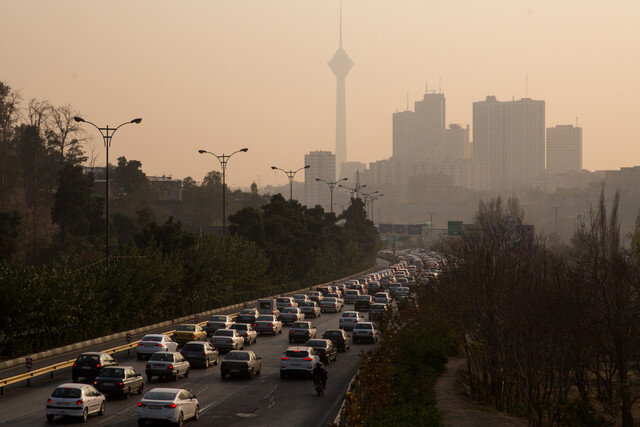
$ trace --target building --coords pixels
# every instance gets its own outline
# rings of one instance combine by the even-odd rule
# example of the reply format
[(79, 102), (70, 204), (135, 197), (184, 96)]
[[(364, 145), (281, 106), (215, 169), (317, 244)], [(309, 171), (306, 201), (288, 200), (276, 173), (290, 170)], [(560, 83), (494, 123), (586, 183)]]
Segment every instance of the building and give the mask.
[(515, 186), (530, 185), (533, 179), (543, 174), (545, 167), (545, 102), (540, 100), (534, 100), (527, 98), (503, 102), (499, 101), (493, 96), (488, 96), (485, 100), (473, 103), (473, 136), (474, 156), (477, 160), (489, 162), (490, 184), (492, 189), (509, 188)]
[(362, 173), (366, 171), (366, 164), (361, 162), (357, 162), (351, 161), (353, 162), (345, 162), (340, 169), (341, 170), (339, 178), (346, 178), (348, 179), (347, 183), (351, 186), (355, 185), (356, 181), (357, 181), (356, 176), (358, 174), (362, 175)]
[(582, 170), (582, 128), (571, 125), (558, 125), (552, 128), (547, 128), (546, 153), (546, 171), (552, 174), (556, 174), (578, 172)]
[[(347, 161), (346, 124), (346, 99), (345, 80), (347, 75), (354, 64), (342, 46), (342, 9), (340, 9), (340, 28), (339, 47), (328, 64), (335, 76), (337, 84), (336, 93), (336, 122), (335, 145), (335, 162), (338, 168), (341, 168), (343, 163)], [(340, 171), (338, 169), (338, 176)]]
[(393, 151), (393, 159), (397, 161), (406, 162), (412, 160), (412, 153), (415, 148), (414, 138), (415, 134), (414, 113), (412, 110), (393, 113), (392, 147)]
[(434, 161), (440, 161), (445, 157), (444, 146), (444, 132), (446, 124), (446, 100), (443, 93), (430, 92), (424, 94), (422, 101), (415, 101), (414, 125), (415, 123), (414, 138), (414, 151), (412, 154), (416, 159)]
[(319, 205), (329, 212), (330, 209), (330, 194), (328, 186), (323, 182), (316, 181), (316, 177), (322, 179), (328, 182), (332, 182), (336, 180), (336, 157), (331, 151), (313, 151), (305, 155), (304, 164), (311, 167), (305, 170), (305, 206), (312, 207)]
[(445, 129), (444, 136), (445, 158), (450, 161), (461, 160), (470, 157), (469, 126), (463, 127), (458, 124), (450, 124), (449, 128)]

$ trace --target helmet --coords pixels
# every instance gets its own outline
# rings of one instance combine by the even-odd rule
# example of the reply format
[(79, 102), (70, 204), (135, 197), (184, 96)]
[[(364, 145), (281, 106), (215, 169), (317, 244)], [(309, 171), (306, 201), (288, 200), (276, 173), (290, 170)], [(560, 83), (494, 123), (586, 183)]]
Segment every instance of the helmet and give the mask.
[(315, 366), (317, 367), (315, 368), (322, 368), (323, 364), (321, 362), (317, 362)]

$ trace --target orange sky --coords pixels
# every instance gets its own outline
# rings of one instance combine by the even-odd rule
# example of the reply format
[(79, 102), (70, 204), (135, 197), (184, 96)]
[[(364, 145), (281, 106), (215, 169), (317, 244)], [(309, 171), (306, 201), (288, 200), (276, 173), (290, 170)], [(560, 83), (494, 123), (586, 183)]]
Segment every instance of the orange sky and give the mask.
[[(232, 158), (228, 171), (228, 184), (247, 185), (260, 178), (261, 184), (285, 184), (286, 178), (269, 170), (271, 163), (286, 169), (301, 167), (304, 154), (313, 149), (334, 149), (335, 80), (327, 64), (338, 44), (338, 0), (66, 1), (0, 0), (0, 80), (21, 91), (24, 99), (44, 97), (56, 105), (70, 103), (96, 124), (115, 124), (141, 115), (143, 124), (122, 129), (112, 142), (112, 162), (120, 155), (141, 160), (147, 174), (169, 174), (181, 178), (189, 175), (200, 181), (207, 170), (219, 168), (214, 159), (199, 156), (195, 149), (204, 148), (221, 154), (247, 145), (249, 152)], [(471, 123), (472, 102), (491, 94), (503, 100), (525, 96), (525, 72), (529, 77), (529, 97), (547, 100), (547, 126), (579, 122), (584, 128), (584, 167), (593, 170), (640, 164), (640, 148), (634, 130), (640, 108), (639, 1), (629, 0), (344, 0), (344, 46), (355, 64), (347, 79), (347, 131), (349, 160), (374, 161), (391, 155), (391, 113), (405, 107), (407, 90), (412, 101), (422, 96), (427, 78), (434, 89), (440, 77), (447, 100), (447, 122)], [(101, 148), (98, 163), (105, 162)]]

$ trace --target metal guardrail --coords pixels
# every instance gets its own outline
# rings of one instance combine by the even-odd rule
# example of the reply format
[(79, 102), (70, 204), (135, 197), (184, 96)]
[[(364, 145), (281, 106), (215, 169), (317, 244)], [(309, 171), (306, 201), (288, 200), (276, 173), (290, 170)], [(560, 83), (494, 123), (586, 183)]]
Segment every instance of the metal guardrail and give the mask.
[[(48, 374), (53, 378), (53, 373), (72, 366), (76, 359), (72, 359), (61, 362), (11, 377), (4, 379), (0, 379), (0, 395), (3, 395), (4, 387), (6, 386), (24, 381), (27, 381), (27, 386), (30, 386), (30, 380), (33, 378)], [(128, 351), (137, 347), (140, 340), (137, 340), (127, 344), (105, 350), (103, 352), (111, 354), (119, 353), (124, 351)], [(171, 336), (176, 330), (172, 330), (162, 333)], [(207, 321), (196, 323), (203, 328), (206, 325)], [(228, 315), (232, 318), (236, 318), (239, 313), (235, 313)]]

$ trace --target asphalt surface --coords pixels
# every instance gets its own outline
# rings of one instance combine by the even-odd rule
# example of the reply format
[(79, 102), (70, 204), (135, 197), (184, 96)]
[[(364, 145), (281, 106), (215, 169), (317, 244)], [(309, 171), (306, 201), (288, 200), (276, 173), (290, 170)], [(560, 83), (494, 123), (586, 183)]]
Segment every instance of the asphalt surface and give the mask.
[[(251, 380), (236, 378), (221, 380), (218, 365), (205, 369), (192, 369), (189, 378), (181, 378), (176, 382), (145, 381), (145, 392), (157, 387), (178, 387), (186, 389), (197, 395), (201, 409), (199, 425), (268, 425), (323, 426), (332, 422), (338, 411), (350, 380), (354, 374), (361, 350), (371, 350), (372, 345), (353, 345), (347, 353), (339, 353), (338, 361), (327, 366), (329, 378), (325, 396), (319, 397), (315, 394), (311, 380), (302, 378), (281, 380), (279, 372), (281, 354), (288, 346), (288, 327), (284, 327), (282, 334), (277, 336), (260, 336), (256, 345), (244, 347), (262, 357), (262, 373)], [(44, 412), (47, 398), (56, 385), (71, 381), (69, 368), (51, 379), (46, 376), (33, 382), (31, 386), (14, 389), (0, 398), (0, 425), (23, 426), (48, 425)], [(134, 395), (127, 399), (108, 399), (105, 416), (90, 416), (88, 425), (136, 426), (136, 406), (141, 396)], [(319, 337), (327, 329), (337, 328), (340, 314), (326, 313), (319, 318), (311, 320), (318, 330)], [(130, 355), (122, 354), (116, 357), (120, 365), (132, 366), (139, 372), (144, 373), (146, 361), (137, 361), (133, 350)], [(55, 425), (77, 424), (75, 420), (56, 417)], [(348, 310), (353, 308), (349, 305), (344, 308)]]

